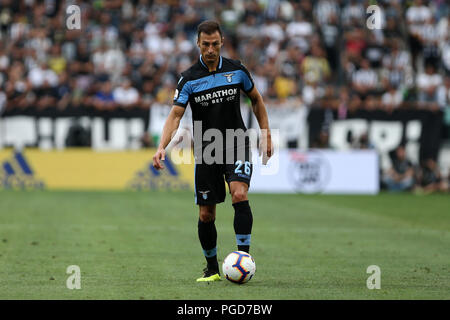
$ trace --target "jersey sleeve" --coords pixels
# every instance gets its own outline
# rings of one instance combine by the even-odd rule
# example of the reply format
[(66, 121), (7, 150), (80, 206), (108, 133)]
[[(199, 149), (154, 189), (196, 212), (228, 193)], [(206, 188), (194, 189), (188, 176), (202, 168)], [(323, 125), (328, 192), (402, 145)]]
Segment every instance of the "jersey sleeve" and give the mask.
[(241, 81), (241, 85), (242, 89), (246, 92), (248, 92), (252, 90), (254, 86), (254, 82), (252, 78), (250, 73), (245, 66), (241, 64), (241, 70), (243, 71), (243, 75)]
[(189, 97), (191, 93), (190, 86), (186, 78), (182, 76), (179, 81), (177, 87), (175, 91), (173, 103), (175, 105), (180, 106), (185, 108), (187, 106), (189, 99)]

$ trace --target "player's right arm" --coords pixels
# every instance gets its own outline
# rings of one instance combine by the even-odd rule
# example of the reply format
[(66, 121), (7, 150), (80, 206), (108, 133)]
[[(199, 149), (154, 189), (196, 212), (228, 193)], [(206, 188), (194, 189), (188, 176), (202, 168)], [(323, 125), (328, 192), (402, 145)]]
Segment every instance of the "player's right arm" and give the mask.
[(161, 160), (165, 160), (165, 149), (170, 142), (172, 138), (175, 134), (179, 126), (182, 117), (184, 116), (185, 108), (174, 104), (168, 116), (164, 125), (159, 145), (157, 151), (153, 157), (153, 166), (159, 170), (164, 168), (163, 164), (162, 164)]
[(161, 160), (165, 160), (165, 149), (175, 134), (179, 126), (181, 118), (182, 118), (186, 109), (191, 92), (191, 88), (185, 77), (181, 77), (176, 88), (172, 108), (164, 125), (163, 130), (158, 148), (156, 153), (153, 158), (153, 166), (158, 170), (165, 168), (162, 164)]

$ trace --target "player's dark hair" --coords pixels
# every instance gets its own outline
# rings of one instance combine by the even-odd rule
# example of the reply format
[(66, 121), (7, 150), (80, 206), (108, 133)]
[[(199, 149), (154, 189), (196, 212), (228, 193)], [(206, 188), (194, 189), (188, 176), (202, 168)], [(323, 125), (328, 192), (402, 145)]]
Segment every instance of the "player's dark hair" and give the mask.
[(199, 38), (201, 33), (204, 33), (210, 35), (218, 31), (221, 37), (223, 37), (221, 29), (219, 23), (215, 22), (217, 21), (207, 20), (198, 25), (197, 30), (197, 37)]

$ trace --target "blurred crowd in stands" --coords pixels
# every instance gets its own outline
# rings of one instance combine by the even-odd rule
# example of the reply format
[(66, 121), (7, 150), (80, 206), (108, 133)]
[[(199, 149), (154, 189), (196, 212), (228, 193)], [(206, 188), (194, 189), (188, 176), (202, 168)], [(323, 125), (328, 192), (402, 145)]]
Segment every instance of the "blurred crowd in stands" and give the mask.
[[(328, 106), (337, 110), (339, 118), (345, 118), (347, 112), (359, 108), (392, 110), (406, 104), (441, 110), (450, 104), (450, 66), (449, 5), (445, 0), (375, 1), (380, 9), (381, 29), (369, 30), (366, 25), (368, 16), (366, 9), (373, 2), (354, 0), (283, 1), (277, 0), (225, 0), (212, 2), (204, 0), (97, 0), (93, 1), (45, 0), (1, 0), (0, 5), (0, 108), (55, 107), (61, 109), (80, 106), (102, 109), (135, 106), (147, 108), (154, 102), (170, 103), (179, 74), (199, 57), (195, 42), (197, 24), (206, 19), (216, 19), (221, 23), (225, 32), (223, 55), (243, 61), (252, 73), (257, 86), (271, 107), (281, 107), (286, 104), (311, 106), (326, 101)], [(66, 7), (76, 3), (81, 9), (81, 30), (68, 30), (66, 26)]]
[[(218, 1), (191, 0), (0, 0), (0, 111), (33, 108), (59, 111), (74, 108), (105, 110), (139, 108), (148, 109), (155, 103), (171, 105), (174, 91), (181, 72), (199, 58), (196, 43), (197, 24), (209, 18), (221, 22), (225, 36), (223, 55), (243, 62), (250, 71), (269, 108), (281, 108), (287, 106), (331, 109), (336, 118), (344, 119), (354, 110), (383, 110), (391, 112), (398, 108), (423, 108), (447, 114), (443, 119), (450, 122), (450, 6), (446, 0), (381, 0), (377, 1), (351, 0), (224, 0)], [(78, 5), (81, 10), (81, 30), (68, 30), (66, 7), (72, 4)], [(367, 7), (375, 3), (380, 10), (381, 28), (372, 30), (367, 27)], [(325, 131), (320, 139), (327, 139)]]

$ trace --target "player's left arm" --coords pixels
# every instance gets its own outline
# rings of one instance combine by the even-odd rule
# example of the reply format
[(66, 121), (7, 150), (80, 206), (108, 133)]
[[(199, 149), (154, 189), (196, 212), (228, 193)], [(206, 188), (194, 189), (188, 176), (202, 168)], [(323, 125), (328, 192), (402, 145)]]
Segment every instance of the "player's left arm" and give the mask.
[(254, 85), (253, 88), (249, 92), (245, 92), (250, 99), (252, 104), (252, 110), (255, 115), (261, 130), (260, 150), (263, 154), (263, 163), (265, 164), (267, 160), (271, 157), (273, 152), (273, 148), (271, 138), (271, 134), (268, 117), (267, 111), (262, 97)]

